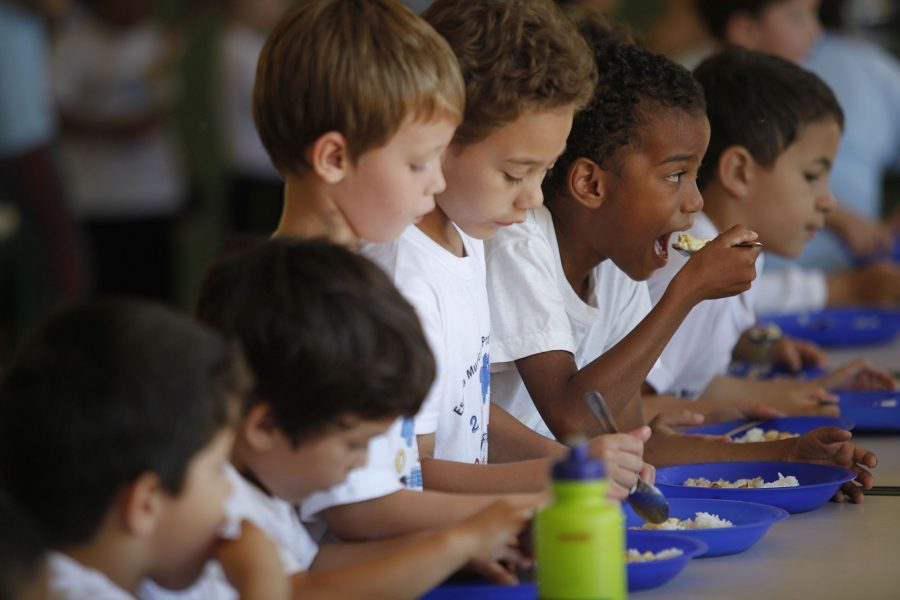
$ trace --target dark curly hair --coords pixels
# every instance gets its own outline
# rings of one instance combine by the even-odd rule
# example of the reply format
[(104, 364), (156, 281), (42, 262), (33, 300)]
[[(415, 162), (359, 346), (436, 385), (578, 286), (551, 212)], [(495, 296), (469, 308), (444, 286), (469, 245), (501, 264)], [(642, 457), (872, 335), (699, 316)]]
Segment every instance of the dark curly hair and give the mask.
[(550, 110), (574, 104), (579, 109), (591, 98), (597, 77), (589, 48), (570, 22), (550, 0), (435, 0), (422, 15), (449, 43), (459, 61), (466, 87), (466, 106), (463, 120), (454, 137), (454, 144), (469, 144), (481, 140), (493, 130), (520, 117), (527, 110)]
[(696, 0), (696, 7), (701, 19), (711, 34), (719, 40), (724, 40), (729, 21), (735, 14), (744, 13), (757, 17), (769, 6), (786, 0)]
[(644, 49), (588, 20), (577, 24), (593, 50), (600, 77), (594, 96), (586, 108), (576, 115), (566, 149), (544, 181), (543, 188), (545, 200), (551, 202), (566, 192), (569, 168), (578, 158), (588, 157), (609, 172), (620, 169), (623, 150), (636, 147), (640, 142), (643, 124), (661, 108), (679, 109), (691, 114), (703, 114), (705, 106), (702, 90), (688, 71), (660, 54)]
[(695, 77), (704, 90), (711, 129), (711, 139), (704, 162), (698, 173), (698, 185), (701, 190), (713, 179), (722, 153), (730, 146), (738, 145), (746, 148), (757, 163), (767, 168), (772, 167), (783, 152), (792, 144), (805, 126), (831, 117), (842, 128), (844, 121), (843, 112), (831, 89), (816, 75), (790, 62), (771, 55), (731, 46), (704, 61), (695, 71)]

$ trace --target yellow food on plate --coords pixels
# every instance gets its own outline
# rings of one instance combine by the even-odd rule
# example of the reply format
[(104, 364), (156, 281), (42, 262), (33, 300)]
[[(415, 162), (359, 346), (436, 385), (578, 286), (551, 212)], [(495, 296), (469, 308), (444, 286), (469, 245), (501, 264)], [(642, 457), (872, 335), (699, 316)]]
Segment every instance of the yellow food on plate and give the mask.
[(695, 252), (700, 250), (711, 240), (707, 239), (697, 238), (685, 233), (679, 233), (677, 240), (673, 245), (674, 248), (690, 252)]
[(750, 443), (775, 441), (797, 437), (800, 435), (794, 433), (772, 430), (764, 431), (761, 428), (755, 427), (746, 432), (743, 436), (734, 438), (734, 443)]
[(683, 551), (677, 548), (669, 548), (656, 553), (649, 551), (642, 553), (635, 549), (627, 549), (625, 556), (625, 563), (631, 563), (648, 562), (668, 559), (677, 557), (683, 555)]

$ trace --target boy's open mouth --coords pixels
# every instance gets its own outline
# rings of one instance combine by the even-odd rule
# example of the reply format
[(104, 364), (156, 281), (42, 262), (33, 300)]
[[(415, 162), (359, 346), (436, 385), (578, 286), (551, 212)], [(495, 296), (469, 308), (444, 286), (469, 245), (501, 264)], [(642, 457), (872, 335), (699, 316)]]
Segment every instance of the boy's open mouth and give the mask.
[(667, 260), (668, 256), (668, 244), (671, 234), (672, 233), (666, 233), (656, 239), (654, 246), (654, 251), (657, 256), (663, 260)]

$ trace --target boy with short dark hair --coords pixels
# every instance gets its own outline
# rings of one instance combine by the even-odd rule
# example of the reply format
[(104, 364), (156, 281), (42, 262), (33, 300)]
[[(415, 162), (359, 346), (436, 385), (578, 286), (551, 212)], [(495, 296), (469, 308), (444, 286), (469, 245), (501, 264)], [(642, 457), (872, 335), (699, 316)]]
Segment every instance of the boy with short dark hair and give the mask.
[(465, 99), (459, 67), (446, 42), (432, 28), (396, 0), (310, 0), (291, 8), (273, 29), (260, 55), (253, 97), (253, 112), (260, 138), (275, 167), (285, 179), (284, 207), (275, 237), (324, 237), (356, 247), (360, 241), (388, 242), (434, 207), (433, 195), (444, 187), (439, 160), (463, 114)]
[(52, 317), (29, 338), (3, 379), (0, 397), (0, 486), (33, 517), (50, 548), (50, 586), (56, 599), (132, 598), (146, 581), (171, 589), (185, 588), (198, 577), (215, 547), (230, 486), (223, 470), (231, 447), (237, 405), (250, 380), (239, 354), (215, 334), (157, 305), (106, 301), (73, 308)]
[[(706, 158), (698, 173), (698, 184), (705, 200), (705, 210), (698, 214), (688, 234), (705, 239), (740, 223), (755, 230), (768, 253), (795, 258), (824, 223), (826, 213), (835, 205), (829, 185), (829, 174), (838, 146), (845, 116), (832, 92), (816, 75), (780, 58), (732, 47), (704, 61), (694, 74), (704, 89), (712, 135)], [(663, 352), (663, 361), (674, 377), (668, 388), (656, 391), (677, 396), (746, 405), (768, 404), (788, 413), (837, 413), (837, 407), (821, 404), (814, 391), (823, 388), (846, 388), (861, 378), (872, 376), (878, 385), (894, 387), (890, 376), (855, 362), (815, 381), (750, 381), (724, 376), (733, 355), (749, 360), (766, 351), (764, 340), (745, 335), (755, 325), (754, 288), (737, 296), (704, 303), (692, 310)], [(651, 297), (656, 302), (687, 260), (675, 254), (668, 263), (650, 278)], [(802, 393), (799, 403), (791, 397), (798, 392)]]
[[(314, 491), (327, 489), (342, 482), (351, 470), (364, 464), (370, 438), (384, 432), (399, 416), (415, 414), (431, 384), (435, 365), (414, 311), (377, 266), (349, 250), (323, 241), (273, 240), (226, 257), (209, 272), (201, 292), (197, 312), (200, 320), (241, 341), (256, 375), (257, 387), (245, 403), (229, 471), (238, 499), (230, 505), (229, 519), (248, 519), (278, 544), (294, 589), (315, 588), (395, 598), (416, 598), (471, 560), (490, 562), (526, 522), (531, 510), (500, 501), (471, 518), (421, 538), (383, 545), (378, 559), (357, 561), (341, 557), (342, 566), (307, 572), (318, 550), (301, 523), (295, 507)], [(200, 585), (216, 587), (223, 581), (213, 573)]]
[[(772, 313), (856, 304), (895, 305), (900, 299), (900, 267), (889, 262), (873, 260), (890, 252), (893, 236), (888, 225), (880, 221), (880, 191), (884, 171), (896, 157), (897, 129), (887, 121), (874, 118), (874, 124), (866, 122), (866, 115), (851, 114), (834, 170), (834, 187), (838, 202), (826, 216), (826, 230), (817, 235), (798, 259), (789, 261), (773, 256), (757, 284), (756, 303), (759, 311)], [(879, 107), (897, 103), (880, 96), (883, 89), (896, 88), (896, 67), (874, 53), (829, 37), (822, 40), (818, 13), (821, 0), (701, 0), (696, 6), (711, 32), (719, 41), (774, 55), (809, 68), (830, 83), (840, 99), (856, 98), (855, 106), (859, 106), (859, 94), (864, 94), (866, 109), (880, 115)], [(855, 265), (853, 258), (872, 264)]]

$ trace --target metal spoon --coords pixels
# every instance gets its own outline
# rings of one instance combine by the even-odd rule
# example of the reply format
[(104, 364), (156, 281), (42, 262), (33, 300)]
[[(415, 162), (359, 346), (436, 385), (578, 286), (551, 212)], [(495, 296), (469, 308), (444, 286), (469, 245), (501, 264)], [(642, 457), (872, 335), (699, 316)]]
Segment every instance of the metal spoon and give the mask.
[[(658, 524), (667, 520), (669, 516), (669, 506), (666, 498), (657, 487), (644, 481), (639, 477), (637, 483), (632, 487), (626, 500), (639, 516), (652, 523)], [(618, 433), (619, 431), (613, 418), (601, 394), (597, 391), (589, 391), (585, 397), (587, 405), (605, 433)]]
[[(731, 247), (746, 248), (763, 247), (762, 242), (754, 241), (748, 241), (735, 244)], [(673, 244), (672, 248), (685, 257), (689, 258), (697, 251), (693, 250), (686, 250), (682, 248), (678, 247)]]

